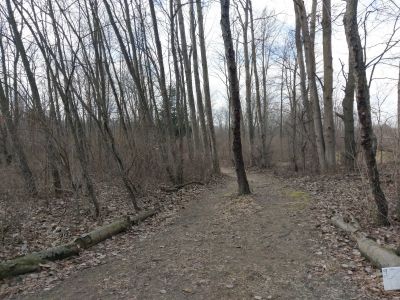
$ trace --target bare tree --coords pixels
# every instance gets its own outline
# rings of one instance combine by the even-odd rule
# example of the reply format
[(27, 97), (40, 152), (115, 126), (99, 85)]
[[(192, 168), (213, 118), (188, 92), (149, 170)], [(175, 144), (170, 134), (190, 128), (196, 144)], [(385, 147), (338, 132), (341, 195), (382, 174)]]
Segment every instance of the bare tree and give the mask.
[(187, 98), (190, 110), (190, 120), (194, 138), (194, 144), (196, 149), (200, 149), (200, 136), (199, 131), (196, 114), (195, 104), (194, 99), (192, 77), (192, 70), (189, 58), (189, 53), (188, 53), (186, 37), (184, 20), (183, 15), (183, 7), (181, 3), (181, 0), (177, 0), (178, 12), (178, 20), (180, 32), (181, 42), (181, 47), (182, 47), (181, 51), (183, 59), (183, 63), (185, 71), (185, 80), (187, 92)]
[(348, 73), (344, 92), (345, 94), (342, 102), (343, 114), (342, 118), (344, 123), (344, 140), (345, 144), (344, 155), (344, 163), (346, 167), (350, 171), (354, 169), (356, 154), (356, 146), (354, 134), (354, 102), (355, 86), (354, 67), (353, 65), (354, 59), (352, 56), (352, 51), (349, 54), (349, 60)]
[(190, 32), (192, 43), (192, 51), (193, 69), (196, 95), (198, 114), (202, 136), (203, 154), (207, 163), (211, 162), (210, 161), (210, 151), (209, 142), (206, 124), (204, 110), (201, 87), (199, 71), (198, 54), (197, 44), (196, 29), (196, 24), (194, 8), (193, 1), (189, 1), (190, 25)]
[(253, 113), (252, 109), (251, 92), (251, 81), (250, 62), (248, 34), (249, 24), (249, 20), (250, 0), (241, 0), (239, 2), (242, 7), (244, 11), (244, 20), (242, 17), (238, 8), (238, 14), (242, 28), (243, 34), (243, 47), (245, 71), (245, 82), (246, 98), (245, 96), (246, 104), (246, 114), (248, 133), (249, 137), (250, 151), (250, 164), (255, 166), (255, 151), (254, 130)]
[[(301, 31), (302, 31), (300, 20), (300, 16), (297, 12), (295, 15), (296, 19), (295, 39), (297, 54), (297, 59), (299, 72), (300, 82), (300, 90), (301, 94), (304, 113), (304, 126), (307, 138), (304, 141), (304, 145), (302, 145), (303, 152), (305, 152), (305, 148), (309, 145), (310, 152), (312, 157), (315, 157), (314, 154), (317, 155), (317, 152), (315, 140), (315, 131), (313, 121), (313, 117), (312, 108), (310, 104), (307, 88), (307, 78), (304, 60), (302, 37)], [(305, 157), (303, 157), (304, 163), (305, 161)], [(315, 167), (318, 168), (318, 165)]]
[(346, 10), (344, 20), (345, 31), (349, 50), (352, 54), (356, 87), (356, 97), (359, 121), (361, 125), (361, 144), (363, 147), (369, 182), (372, 194), (377, 207), (377, 218), (378, 222), (385, 225), (389, 224), (388, 217), (388, 205), (384, 194), (381, 188), (379, 176), (374, 149), (372, 144), (373, 136), (369, 88), (366, 73), (366, 69), (362, 45), (358, 29), (357, 12), (358, 0), (347, 0)]
[[(397, 156), (399, 156), (400, 154), (400, 64), (399, 62), (398, 72), (399, 72), (398, 76), (397, 91)], [(397, 182), (396, 180), (397, 186), (397, 197), (396, 214), (399, 219), (400, 217), (400, 170), (399, 165), (396, 166), (397, 174)], [(399, 160), (399, 157), (397, 157), (397, 164)]]
[(230, 0), (221, 0), (221, 25), (222, 35), (224, 42), (226, 63), (227, 63), (230, 96), (230, 100), (233, 110), (233, 143), (232, 147), (238, 184), (239, 194), (249, 194), (250, 190), (245, 170), (242, 152), (241, 134), (240, 130), (241, 108), (239, 90), (239, 84), (237, 72), (237, 67), (235, 57), (235, 53), (232, 38), (229, 12), (230, 10)]
[(213, 170), (214, 173), (220, 173), (219, 161), (218, 154), (217, 144), (216, 140), (212, 110), (210, 90), (209, 83), (209, 79), (207, 58), (205, 42), (203, 18), (202, 6), (201, 5), (201, 0), (196, 0), (196, 4), (198, 20), (198, 27), (200, 48), (201, 58), (202, 63), (203, 81), (203, 85), (205, 100), (205, 106), (206, 114), (210, 137), (211, 146), (211, 150)]
[(310, 101), (313, 108), (313, 119), (315, 134), (315, 139), (318, 155), (320, 170), (325, 172), (326, 168), (325, 148), (321, 115), (318, 93), (316, 82), (316, 73), (315, 52), (314, 47), (315, 25), (316, 11), (317, 1), (313, 0), (312, 7), (310, 27), (308, 26), (307, 15), (303, 0), (294, 0), (294, 4), (295, 12), (298, 16), (302, 30), (303, 41), (305, 56), (306, 67), (308, 78), (310, 97)]
[(333, 93), (333, 77), (332, 54), (332, 28), (331, 5), (331, 0), (322, 0), (322, 19), (323, 41), (324, 78), (323, 94), (324, 98), (324, 134), (326, 162), (329, 169), (335, 168), (336, 162), (335, 139), (333, 112), (333, 101), (332, 97)]
[(251, 1), (249, 0), (250, 25), (251, 37), (252, 41), (251, 42), (252, 60), (253, 70), (255, 82), (256, 104), (258, 116), (259, 129), (261, 138), (261, 166), (266, 168), (267, 164), (267, 154), (266, 135), (266, 131), (264, 117), (262, 110), (260, 90), (260, 84), (258, 71), (257, 64), (257, 58), (255, 37), (255, 33), (253, 11)]

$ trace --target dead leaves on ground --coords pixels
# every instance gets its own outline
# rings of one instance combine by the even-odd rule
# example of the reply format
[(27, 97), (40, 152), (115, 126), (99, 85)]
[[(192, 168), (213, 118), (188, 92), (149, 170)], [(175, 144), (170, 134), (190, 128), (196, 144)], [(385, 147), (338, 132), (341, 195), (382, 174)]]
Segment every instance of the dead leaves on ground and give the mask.
[[(396, 249), (400, 244), (400, 224), (394, 220), (391, 227), (380, 227), (373, 223), (375, 210), (374, 204), (370, 199), (368, 181), (358, 174), (340, 175), (334, 175), (291, 177), (285, 176), (279, 176), (286, 186), (305, 191), (311, 195), (311, 204), (310, 209), (316, 217), (314, 224), (319, 236), (327, 247), (328, 252), (337, 262), (337, 266), (345, 272), (345, 279), (352, 282), (373, 299), (400, 299), (400, 292), (384, 292), (381, 271), (375, 268), (361, 256), (354, 241), (350, 240), (348, 236), (330, 224), (330, 219), (334, 214), (339, 213), (350, 218), (355, 217), (360, 224), (363, 231), (380, 244)], [(395, 205), (394, 187), (387, 182), (383, 186), (391, 208)]]

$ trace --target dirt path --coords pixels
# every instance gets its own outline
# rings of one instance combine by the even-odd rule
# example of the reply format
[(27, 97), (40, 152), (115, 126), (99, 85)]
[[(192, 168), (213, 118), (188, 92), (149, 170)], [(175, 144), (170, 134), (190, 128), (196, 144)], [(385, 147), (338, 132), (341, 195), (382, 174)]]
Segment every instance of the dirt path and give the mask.
[(325, 254), (316, 234), (312, 212), (309, 208), (310, 197), (299, 192), (287, 190), (273, 176), (250, 173), (249, 178), (253, 193), (250, 197), (236, 197), (236, 183), (231, 170), (224, 170), (229, 176), (224, 183), (204, 193), (200, 201), (191, 201), (186, 209), (182, 210), (174, 222), (146, 239), (136, 241), (132, 249), (128, 250), (123, 259), (112, 258), (105, 264), (84, 270), (69, 278), (50, 291), (31, 296), (27, 299), (236, 299), (365, 299), (350, 282), (346, 281), (339, 264)]

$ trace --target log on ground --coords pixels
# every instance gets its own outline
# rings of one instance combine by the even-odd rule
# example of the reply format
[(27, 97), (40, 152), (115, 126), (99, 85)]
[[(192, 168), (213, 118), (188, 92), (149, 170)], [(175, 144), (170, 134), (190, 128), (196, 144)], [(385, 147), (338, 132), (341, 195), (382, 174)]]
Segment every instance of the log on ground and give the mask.
[(359, 250), (361, 254), (365, 257), (373, 264), (378, 268), (391, 267), (396, 267), (400, 266), (400, 256), (397, 255), (394, 250), (383, 247), (373, 240), (369, 238), (367, 238), (365, 233), (360, 232), (357, 223), (356, 225), (345, 222), (343, 218), (339, 216), (336, 216), (331, 218), (332, 223), (344, 231), (350, 234), (351, 238), (356, 242)]
[(37, 271), (40, 269), (41, 265), (47, 261), (51, 261), (63, 259), (72, 256), (79, 254), (79, 247), (73, 243), (67, 244), (51, 248), (38, 252), (34, 252), (30, 254), (0, 263), (0, 279), (1, 279), (27, 273)]
[(74, 243), (80, 247), (86, 249), (117, 234), (121, 232), (125, 231), (129, 228), (131, 223), (129, 217), (123, 217), (109, 224), (100, 227), (75, 239)]
[(157, 213), (157, 209), (153, 209), (151, 210), (145, 211), (131, 218), (125, 217), (119, 219), (109, 224), (100, 227), (92, 231), (77, 238), (73, 242), (33, 253), (13, 259), (1, 262), (0, 265), (0, 279), (15, 276), (40, 270), (42, 264), (44, 264), (48, 261), (54, 261), (64, 259), (73, 256), (78, 255), (82, 249), (86, 249), (119, 233), (126, 230), (133, 225), (137, 225), (141, 222)]
[(199, 181), (192, 181), (190, 182), (189, 182), (177, 185), (170, 187), (162, 187), (161, 190), (168, 193), (176, 192), (185, 187), (191, 185), (204, 185), (204, 183)]

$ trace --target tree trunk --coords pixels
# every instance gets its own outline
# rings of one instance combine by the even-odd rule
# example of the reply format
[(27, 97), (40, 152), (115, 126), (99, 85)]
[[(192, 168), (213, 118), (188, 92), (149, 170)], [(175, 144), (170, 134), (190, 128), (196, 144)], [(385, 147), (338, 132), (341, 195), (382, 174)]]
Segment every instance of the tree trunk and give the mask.
[(199, 38), (201, 57), (202, 62), (203, 80), (203, 86), (205, 101), (205, 107), (208, 127), (210, 136), (212, 161), (213, 172), (217, 174), (220, 173), (219, 160), (218, 156), (218, 152), (215, 133), (213, 116), (212, 111), (211, 99), (209, 83), (209, 79), (207, 57), (206, 52), (204, 32), (203, 18), (203, 14), (201, 4), (201, 0), (196, 0), (199, 32)]
[(254, 32), (255, 31), (254, 26), (254, 22), (252, 5), (250, 0), (249, 0), (250, 22), (250, 28), (252, 41), (251, 45), (252, 53), (252, 60), (254, 76), (255, 81), (256, 103), (258, 116), (260, 136), (261, 136), (261, 166), (266, 168), (267, 164), (267, 156), (266, 137), (265, 135), (266, 131), (265, 126), (265, 122), (263, 117), (261, 101), (260, 90), (260, 85), (257, 64), (256, 48)]
[(202, 136), (203, 144), (203, 151), (205, 162), (208, 164), (210, 161), (210, 147), (208, 137), (206, 124), (203, 104), (199, 72), (198, 56), (197, 47), (196, 28), (196, 24), (194, 8), (193, 1), (189, 1), (190, 21), (190, 31), (192, 43), (192, 49), (193, 69), (195, 85), (197, 104), (198, 114)]
[(313, 0), (313, 5), (310, 28), (308, 27), (307, 16), (303, 0), (294, 0), (295, 7), (295, 11), (299, 16), (300, 22), (302, 29), (306, 66), (310, 95), (310, 100), (313, 110), (313, 119), (315, 135), (315, 139), (317, 150), (320, 169), (323, 173), (326, 169), (325, 149), (320, 107), (318, 95), (318, 91), (316, 83), (316, 69), (314, 45), (315, 25), (316, 0)]
[(345, 95), (342, 102), (343, 113), (344, 131), (344, 139), (345, 145), (344, 162), (345, 166), (349, 171), (353, 171), (355, 166), (356, 148), (355, 138), (354, 133), (354, 97), (355, 89), (354, 66), (354, 60), (352, 57), (352, 51), (349, 54), (349, 60), (348, 75), (346, 84), (345, 89)]
[(331, 170), (335, 168), (336, 163), (335, 142), (335, 136), (333, 112), (333, 101), (332, 97), (333, 93), (333, 77), (332, 54), (332, 31), (331, 8), (331, 0), (322, 0), (322, 6), (323, 14), (322, 18), (323, 40), (323, 50), (324, 72), (324, 84), (323, 88), (324, 106), (324, 122), (325, 144), (325, 150), (327, 167)]
[(239, 191), (239, 194), (249, 194), (250, 190), (245, 170), (242, 152), (241, 134), (240, 129), (241, 108), (239, 90), (239, 85), (237, 73), (237, 67), (235, 59), (235, 54), (230, 26), (229, 7), (230, 9), (230, 0), (221, 0), (221, 29), (224, 42), (225, 54), (227, 64), (230, 94), (230, 98), (233, 110), (233, 145), (232, 147), (233, 151)]
[(246, 107), (246, 112), (248, 132), (249, 136), (250, 152), (250, 165), (255, 165), (256, 160), (255, 156), (254, 141), (254, 130), (253, 117), (251, 95), (251, 83), (250, 62), (248, 46), (248, 38), (249, 16), (249, 0), (245, 0), (245, 8), (244, 6), (245, 18), (242, 24), (243, 30), (243, 43), (244, 55), (245, 75)]
[[(300, 81), (300, 88), (302, 100), (303, 108), (305, 113), (304, 122), (304, 126), (306, 133), (307, 139), (305, 142), (305, 148), (308, 140), (311, 157), (317, 157), (318, 154), (315, 141), (315, 130), (313, 124), (313, 117), (312, 108), (310, 104), (307, 89), (307, 84), (306, 71), (305, 67), (303, 50), (301, 29), (301, 25), (299, 13), (297, 13), (297, 8), (295, 4), (296, 29), (295, 30), (295, 39), (297, 54), (297, 59), (299, 71)], [(315, 169), (317, 169), (319, 165), (314, 165)], [(314, 164), (314, 161), (311, 162)]]
[(173, 4), (174, 0), (169, 1), (170, 16), (170, 20), (171, 50), (173, 61), (175, 81), (175, 85), (176, 95), (175, 93), (176, 101), (177, 129), (178, 131), (178, 143), (179, 155), (176, 164), (175, 173), (176, 183), (179, 184), (183, 183), (183, 167), (184, 161), (183, 154), (183, 142), (184, 120), (183, 105), (181, 89), (179, 64), (178, 63), (176, 44), (175, 33), (175, 17), (174, 19), (175, 12)]
[(296, 86), (297, 80), (296, 82), (297, 70), (298, 65), (296, 61), (293, 72), (293, 81), (291, 89), (291, 108), (292, 130), (292, 136), (291, 140), (292, 144), (292, 149), (291, 153), (292, 159), (292, 166), (294, 171), (296, 172), (298, 171), (297, 158), (297, 99)]
[(369, 90), (366, 74), (366, 68), (363, 55), (363, 50), (358, 30), (357, 13), (358, 0), (347, 0), (346, 10), (344, 20), (345, 31), (349, 50), (352, 54), (354, 64), (356, 89), (356, 96), (359, 121), (361, 125), (361, 144), (363, 147), (369, 182), (372, 194), (377, 207), (377, 219), (380, 224), (388, 225), (388, 205), (384, 194), (381, 188), (375, 154), (373, 148), (373, 133), (371, 115), (370, 99)]
[(84, 249), (90, 248), (94, 245), (120, 233), (127, 230), (131, 225), (137, 225), (141, 222), (153, 216), (157, 213), (157, 209), (150, 209), (139, 214), (132, 218), (128, 216), (115, 220), (112, 223), (101, 226), (92, 231), (77, 238), (73, 241), (69, 243), (44, 250), (6, 261), (0, 262), (0, 279), (36, 271), (40, 270), (42, 264), (46, 264), (46, 262), (59, 260), (77, 255)]
[(365, 233), (361, 232), (358, 224), (352, 224), (345, 222), (343, 218), (339, 216), (335, 216), (331, 218), (333, 224), (349, 234), (352, 239), (356, 241), (358, 247), (362, 255), (365, 257), (377, 267), (379, 268), (394, 267), (398, 267), (400, 264), (400, 257), (392, 250), (384, 247), (380, 245), (372, 239), (367, 238)]
[(195, 104), (194, 99), (192, 79), (192, 73), (191, 66), (188, 53), (185, 30), (183, 14), (181, 0), (177, 0), (178, 12), (178, 19), (180, 31), (181, 41), (181, 50), (183, 58), (183, 62), (185, 70), (186, 80), (187, 96), (190, 112), (191, 125), (194, 138), (195, 149), (198, 150), (200, 149), (200, 140), (199, 131), (196, 114)]
[(400, 154), (400, 63), (399, 65), (399, 69), (398, 71), (399, 73), (397, 89), (397, 140), (397, 164), (396, 168), (397, 174), (396, 173), (397, 181), (397, 197), (396, 214), (399, 220), (400, 218), (400, 168), (399, 164)]

